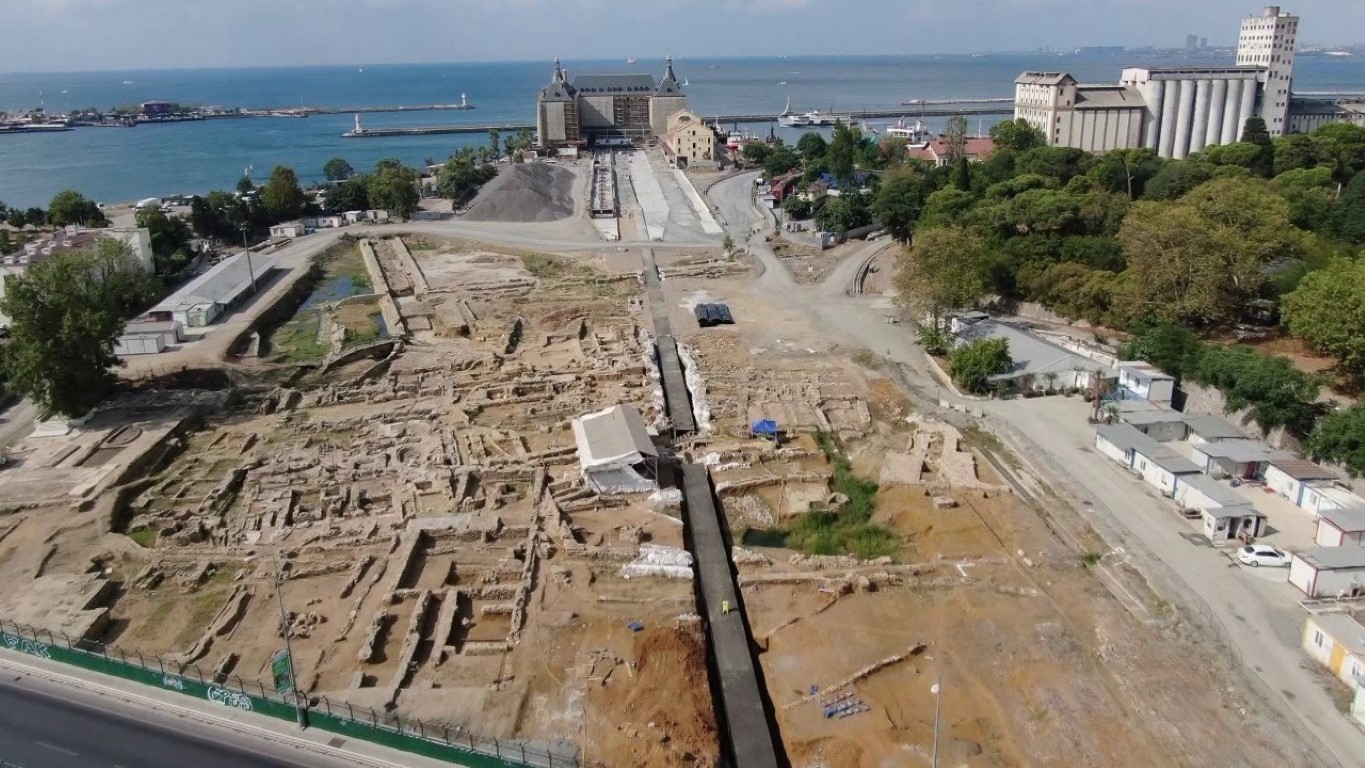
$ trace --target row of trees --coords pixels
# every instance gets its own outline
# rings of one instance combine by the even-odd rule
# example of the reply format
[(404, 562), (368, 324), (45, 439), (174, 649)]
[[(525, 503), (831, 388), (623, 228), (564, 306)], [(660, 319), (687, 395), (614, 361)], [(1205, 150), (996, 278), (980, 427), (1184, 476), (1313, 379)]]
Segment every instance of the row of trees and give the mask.
[(20, 208), (11, 208), (0, 200), (0, 219), (14, 227), (21, 228), (30, 225), (37, 227), (50, 226), (62, 227), (73, 224), (93, 228), (107, 227), (110, 223), (99, 205), (73, 190), (65, 190), (55, 195), (46, 210), (40, 207)]
[[(1208, 150), (1184, 160), (1162, 161), (1149, 150), (1116, 151), (1097, 158), (1079, 150), (1042, 146), (1042, 137), (1024, 123), (1005, 123), (993, 130), (1000, 147), (988, 161), (972, 164), (965, 179), (953, 168), (928, 169), (913, 163), (886, 174), (871, 208), (895, 237), (912, 244), (902, 260), (905, 298), (929, 312), (974, 304), (987, 294), (1038, 302), (1066, 316), (1119, 327), (1172, 322), (1208, 329), (1240, 320), (1251, 302), (1287, 298), (1304, 282), (1305, 299), (1284, 301), (1291, 330), (1345, 360), (1362, 356), (1348, 339), (1360, 336), (1358, 317), (1353, 328), (1323, 300), (1333, 278), (1347, 278), (1352, 255), (1365, 239), (1365, 129), (1343, 124), (1325, 126), (1311, 135), (1269, 140), (1258, 117), (1248, 122), (1245, 141)], [(1329, 266), (1331, 277), (1305, 282), (1305, 276)]]

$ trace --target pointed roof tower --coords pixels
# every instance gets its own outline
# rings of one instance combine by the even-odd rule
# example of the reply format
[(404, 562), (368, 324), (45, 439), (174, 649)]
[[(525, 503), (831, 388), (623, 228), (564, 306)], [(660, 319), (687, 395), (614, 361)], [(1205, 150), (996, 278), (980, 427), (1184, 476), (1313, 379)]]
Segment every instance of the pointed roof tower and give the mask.
[(674, 73), (673, 66), (673, 61), (671, 55), (666, 58), (666, 70), (656, 92), (657, 96), (683, 96), (681, 88)]
[(568, 84), (566, 72), (562, 67), (560, 59), (556, 57), (554, 61), (554, 72), (551, 82), (541, 91), (539, 99), (543, 102), (554, 101), (571, 101), (575, 94), (573, 87)]

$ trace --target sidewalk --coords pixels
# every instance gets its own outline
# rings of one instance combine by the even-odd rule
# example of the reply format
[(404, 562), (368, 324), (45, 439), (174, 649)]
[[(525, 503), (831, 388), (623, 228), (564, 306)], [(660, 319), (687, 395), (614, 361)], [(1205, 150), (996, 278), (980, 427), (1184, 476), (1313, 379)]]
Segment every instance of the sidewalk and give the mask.
[(91, 675), (64, 664), (0, 648), (0, 669), (26, 686), (104, 710), (121, 710), (128, 716), (143, 720), (160, 719), (174, 723), (176, 730), (191, 733), (207, 741), (228, 742), (239, 745), (254, 743), (271, 752), (281, 752), (306, 759), (308, 766), (361, 766), (365, 768), (436, 768), (454, 764), (382, 747), (362, 740), (315, 729), (301, 730), (292, 723), (110, 677)]

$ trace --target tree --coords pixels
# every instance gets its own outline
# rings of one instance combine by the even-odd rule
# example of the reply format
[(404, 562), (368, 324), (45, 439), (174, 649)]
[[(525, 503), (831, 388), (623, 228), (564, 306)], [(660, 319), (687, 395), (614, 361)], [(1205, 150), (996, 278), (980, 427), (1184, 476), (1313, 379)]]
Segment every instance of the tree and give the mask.
[(1315, 402), (1319, 394), (1319, 384), (1314, 377), (1298, 369), (1289, 358), (1262, 356), (1250, 348), (1213, 346), (1205, 349), (1193, 373), (1194, 381), (1217, 388), (1224, 393), (1228, 413), (1249, 408), (1252, 419), (1267, 433), (1279, 427), (1285, 427), (1295, 434), (1305, 437), (1315, 418)]
[(971, 188), (971, 177), (969, 160), (964, 156), (957, 159), (954, 163), (954, 187), (959, 190), (968, 192)]
[(855, 157), (861, 134), (856, 129), (837, 120), (833, 130), (832, 138), (824, 158), (828, 165), (830, 173), (841, 186), (851, 185), (854, 179)]
[(300, 214), (306, 201), (306, 196), (300, 186), (293, 170), (287, 166), (277, 165), (273, 169), (268, 181), (261, 189), (260, 200), (272, 224), (297, 218)]
[(1307, 274), (1293, 292), (1283, 298), (1282, 316), (1291, 333), (1319, 351), (1333, 356), (1345, 371), (1358, 379), (1365, 377), (1365, 260), (1350, 261), (1338, 258), (1326, 267)]
[(1365, 406), (1358, 404), (1350, 408), (1322, 417), (1307, 442), (1306, 447), (1309, 454), (1315, 461), (1340, 463), (1344, 465), (1352, 478), (1365, 477)]
[(153, 253), (156, 274), (163, 276), (171, 276), (180, 273), (189, 262), (189, 243), (193, 235), (190, 227), (183, 218), (167, 216), (160, 208), (145, 208), (137, 211), (135, 218), (137, 226), (148, 229)]
[(1314, 231), (1327, 228), (1334, 203), (1335, 187), (1331, 169), (1324, 167), (1290, 169), (1278, 175), (1271, 183), (1271, 188), (1284, 198), (1289, 207), (1291, 223), (1302, 229)]
[(324, 193), (324, 206), (328, 211), (339, 212), (362, 210), (369, 210), (371, 206), (369, 198), (369, 187), (371, 179), (369, 175), (362, 174), (351, 178), (341, 183), (328, 188)]
[(811, 215), (812, 205), (809, 201), (797, 195), (790, 195), (783, 203), (783, 210), (791, 219), (803, 219), (807, 218)]
[(796, 154), (789, 147), (779, 146), (772, 149), (762, 164), (765, 173), (770, 179), (784, 174), (799, 166), (800, 160)]
[(387, 210), (392, 214), (404, 219), (408, 219), (421, 201), (417, 186), (419, 178), (416, 172), (400, 164), (396, 167), (387, 164), (377, 168), (370, 180), (368, 191), (369, 202), (376, 207)]
[(456, 208), (462, 207), (473, 198), (484, 184), (496, 177), (498, 171), (494, 165), (476, 163), (475, 152), (469, 148), (463, 148), (449, 159), (436, 174), (436, 190), (442, 197), (450, 198)]
[(990, 387), (989, 377), (1010, 373), (1014, 367), (1007, 338), (981, 338), (958, 347), (949, 354), (949, 369), (954, 382), (964, 389), (974, 393), (985, 393)]
[[(63, 190), (52, 199), (47, 212), (48, 223), (60, 227), (74, 224), (89, 227), (105, 227), (109, 223), (103, 212), (95, 202), (89, 200), (75, 190)], [(37, 223), (30, 219), (28, 223)]]
[(749, 142), (744, 144), (740, 152), (741, 159), (747, 164), (755, 166), (762, 166), (774, 149), (763, 142)]
[(352, 177), (355, 173), (354, 169), (348, 161), (340, 157), (333, 157), (324, 164), (323, 171), (326, 178), (329, 182), (339, 182), (344, 181)]
[(10, 339), (4, 362), (12, 391), (32, 398), (44, 414), (82, 415), (110, 394), (117, 380), (111, 369), (121, 363), (112, 350), (126, 323), (126, 318), (154, 295), (154, 281), (133, 265), (127, 245), (103, 238), (92, 247), (36, 262), (22, 275), (8, 279), (0, 309), (12, 319)]
[(858, 193), (848, 193), (837, 197), (827, 197), (823, 206), (816, 215), (817, 226), (828, 232), (845, 232), (870, 224), (871, 216), (866, 202)]
[(995, 141), (997, 149), (1007, 148), (1017, 152), (1024, 152), (1046, 144), (1046, 135), (1023, 119), (1004, 121), (993, 126), (990, 131), (991, 138)]
[(1145, 188), (1144, 197), (1153, 200), (1176, 200), (1196, 187), (1212, 179), (1214, 174), (1214, 167), (1200, 158), (1187, 158), (1187, 159), (1166, 162), (1149, 181)]
[(235, 188), (238, 193), (242, 195), (247, 195), (255, 191), (256, 187), (249, 175), (243, 175), (238, 181)]
[(1342, 239), (1355, 244), (1365, 244), (1365, 172), (1355, 174), (1346, 187), (1331, 214), (1329, 222), (1329, 228), (1333, 234)]
[(828, 149), (828, 144), (821, 134), (814, 132), (805, 132), (798, 140), (796, 144), (796, 150), (805, 160), (818, 160), (824, 157)]
[(1016, 159), (1015, 170), (1017, 174), (1035, 174), (1054, 178), (1064, 185), (1070, 182), (1072, 178), (1086, 174), (1097, 161), (1093, 155), (1081, 149), (1070, 147), (1039, 146), (1026, 152), (1020, 153)]
[(932, 179), (917, 169), (908, 166), (889, 172), (884, 178), (874, 197), (872, 205), (873, 211), (892, 236), (904, 243), (908, 243), (921, 216), (928, 198), (933, 191)]
[(1121, 316), (1135, 322), (1217, 324), (1234, 320), (1244, 302), (1258, 295), (1266, 279), (1266, 266), (1303, 255), (1303, 239), (1290, 223), (1288, 205), (1263, 182), (1252, 179), (1220, 179), (1209, 182), (1174, 203), (1138, 202), (1124, 221), (1118, 237), (1129, 265), (1115, 300)]
[(1323, 159), (1320, 155), (1318, 145), (1311, 137), (1300, 134), (1294, 134), (1274, 139), (1274, 172), (1277, 177), (1289, 171), (1303, 169), (1311, 169), (1317, 167)]
[(1087, 177), (1097, 182), (1110, 191), (1126, 194), (1131, 201), (1144, 196), (1148, 182), (1162, 170), (1163, 163), (1154, 150), (1143, 148), (1138, 149), (1114, 150), (1100, 157), (1087, 173)]
[(1248, 166), (1254, 174), (1267, 178), (1275, 176), (1275, 149), (1271, 136), (1262, 117), (1252, 116), (1245, 122), (1240, 141), (1258, 146), (1258, 151), (1256, 155)]
[(935, 324), (945, 311), (976, 305), (986, 292), (986, 277), (989, 254), (984, 240), (977, 233), (962, 227), (933, 227), (920, 229), (915, 236), (914, 244), (904, 250), (898, 258), (894, 281), (899, 301), (902, 305), (934, 318)]
[(0, 255), (6, 255), (14, 248), (10, 238), (10, 234), (8, 230), (0, 229)]
[(501, 131), (497, 128), (492, 128), (489, 132), (489, 145), (494, 163), (500, 156), (500, 143)]
[(966, 141), (969, 128), (966, 116), (956, 115), (949, 118), (944, 131), (944, 136), (947, 146), (947, 160), (949, 165), (955, 165), (959, 159), (966, 158)]
[(1176, 325), (1161, 325), (1147, 328), (1119, 351), (1120, 359), (1148, 361), (1164, 372), (1179, 379), (1191, 374), (1197, 367), (1205, 345), (1192, 330)]

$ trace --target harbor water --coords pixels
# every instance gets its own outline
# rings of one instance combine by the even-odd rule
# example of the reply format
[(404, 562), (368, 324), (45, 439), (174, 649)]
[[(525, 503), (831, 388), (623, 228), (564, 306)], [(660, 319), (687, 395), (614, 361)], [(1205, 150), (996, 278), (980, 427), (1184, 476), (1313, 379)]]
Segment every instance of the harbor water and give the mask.
[[(412, 165), (445, 158), (458, 147), (488, 144), (485, 134), (341, 138), (355, 123), (350, 113), (295, 118), (267, 117), (222, 119), (122, 128), (81, 128), (64, 133), (0, 135), (0, 199), (13, 206), (46, 205), (56, 192), (70, 187), (105, 203), (231, 188), (248, 165), (263, 179), (276, 163), (292, 166), (304, 182), (320, 181), (325, 160), (340, 155), (360, 170), (390, 156)], [(0, 111), (44, 107), (51, 112), (90, 107), (103, 109), (155, 100), (230, 107), (292, 109), (455, 104), (465, 92), (476, 110), (369, 114), (362, 117), (366, 128), (534, 122), (534, 95), (550, 77), (552, 63), (540, 62), (317, 67), (38, 74), (0, 74)], [(676, 60), (674, 65), (695, 110), (702, 115), (780, 112), (790, 98), (794, 111), (892, 109), (911, 99), (1011, 98), (1015, 76), (1029, 69), (1066, 70), (1083, 82), (1116, 82), (1123, 66), (1211, 65), (1223, 59), (1127, 54), (1107, 56), (1011, 55), (971, 56), (802, 57)], [(1296, 63), (1296, 90), (1365, 92), (1365, 58), (1304, 57)], [(565, 61), (571, 78), (578, 72), (663, 72), (663, 59), (635, 63)], [(770, 130), (792, 141), (800, 130), (749, 124), (740, 128), (764, 135)], [(987, 129), (997, 118), (972, 118), (972, 131)], [(930, 118), (925, 122), (936, 131), (946, 118)]]

